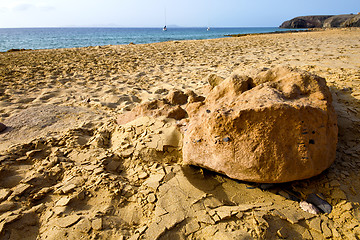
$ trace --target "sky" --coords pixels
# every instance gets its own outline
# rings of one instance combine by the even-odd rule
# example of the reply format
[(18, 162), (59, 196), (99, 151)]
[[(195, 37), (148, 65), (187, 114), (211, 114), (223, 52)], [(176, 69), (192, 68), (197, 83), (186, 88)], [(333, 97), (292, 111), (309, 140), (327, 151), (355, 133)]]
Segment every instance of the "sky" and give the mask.
[(328, 15), (356, 13), (360, 12), (360, 0), (306, 0), (300, 1), (278, 0), (175, 0), (50, 0), (0, 0), (0, 28), (41, 27), (161, 27), (166, 24), (184, 27), (201, 27), (205, 26), (216, 27), (277, 27), (284, 21), (298, 16), (313, 15)]

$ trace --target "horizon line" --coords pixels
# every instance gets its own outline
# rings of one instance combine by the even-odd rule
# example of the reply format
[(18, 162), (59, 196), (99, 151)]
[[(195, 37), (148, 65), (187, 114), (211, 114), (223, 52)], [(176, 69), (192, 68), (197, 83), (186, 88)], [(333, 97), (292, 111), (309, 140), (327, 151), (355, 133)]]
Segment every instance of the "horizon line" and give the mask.
[[(49, 28), (47, 29), (54, 28), (145, 28), (152, 29), (163, 28), (163, 26), (139, 27), (141, 26), (45, 26), (39, 26), (35, 27), (0, 27), (0, 29), (37, 29), (44, 28), (42, 29)], [(207, 27), (214, 28), (279, 28), (279, 26), (212, 26), (183, 26), (171, 25), (167, 25), (167, 28), (209, 28)]]

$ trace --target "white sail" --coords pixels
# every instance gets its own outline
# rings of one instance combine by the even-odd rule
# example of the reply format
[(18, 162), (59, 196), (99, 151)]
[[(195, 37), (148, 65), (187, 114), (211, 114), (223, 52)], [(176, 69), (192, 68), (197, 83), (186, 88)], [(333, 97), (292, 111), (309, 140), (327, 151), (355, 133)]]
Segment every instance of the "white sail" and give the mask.
[(163, 31), (167, 31), (167, 25), (166, 21), (167, 23), (166, 12), (166, 5), (164, 8), (164, 16), (165, 24), (163, 28)]

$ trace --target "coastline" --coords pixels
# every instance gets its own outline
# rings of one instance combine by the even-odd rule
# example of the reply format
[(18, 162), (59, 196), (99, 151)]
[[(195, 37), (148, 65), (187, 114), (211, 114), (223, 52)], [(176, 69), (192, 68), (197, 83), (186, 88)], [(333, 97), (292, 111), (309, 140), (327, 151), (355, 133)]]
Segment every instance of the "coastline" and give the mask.
[[(105, 239), (149, 236), (167, 239), (177, 236), (192, 238), (212, 238), (248, 236), (271, 239), (280, 237), (316, 239), (329, 238), (353, 238), (360, 234), (358, 215), (360, 198), (359, 192), (360, 156), (360, 91), (360, 29), (328, 29), (330, 30), (275, 34), (254, 34), (240, 37), (199, 40), (171, 41), (159, 43), (18, 51), (0, 53), (0, 123), (4, 123), (9, 128), (0, 133), (0, 174), (0, 204), (5, 210), (0, 217), (4, 224), (0, 229), (0, 236), (27, 237), (57, 239), (66, 237), (74, 239), (96, 237)], [(179, 158), (162, 158), (159, 153), (136, 159), (131, 157), (129, 151), (139, 145), (124, 144), (120, 154), (111, 147), (106, 147), (107, 136), (120, 129), (114, 120), (139, 104), (150, 99), (162, 99), (171, 89), (189, 90), (206, 97), (209, 87), (207, 77), (210, 73), (226, 79), (234, 72), (246, 72), (279, 66), (285, 65), (314, 73), (325, 78), (332, 94), (339, 127), (339, 138), (336, 161), (328, 170), (311, 179), (279, 185), (273, 190), (265, 191), (254, 184), (236, 181), (222, 175), (195, 168), (183, 168)], [(334, 207), (331, 214), (312, 215), (303, 212), (296, 201), (291, 200), (278, 193), (285, 190), (295, 191), (305, 195), (315, 192), (319, 193)], [(129, 139), (139, 139), (143, 133), (150, 134), (152, 127), (145, 128), (148, 123), (144, 121), (123, 129)]]
[(278, 31), (263, 33), (254, 33), (238, 34), (234, 34), (226, 35), (224, 36), (231, 37), (241, 37), (251, 35), (259, 35), (276, 34), (293, 33), (304, 32), (315, 31), (317, 30), (306, 29), (304, 30), (292, 30)]
[(216, 28), (212, 28), (209, 32), (205, 28), (170, 28), (165, 32), (158, 28), (36, 28), (14, 29), (0, 29), (0, 43), (1, 41), (0, 51), (5, 52), (9, 50), (30, 49), (53, 49), (66, 48), (96, 46), (117, 45), (126, 45), (131, 43), (142, 44), (171, 41), (212, 39), (221, 38), (227, 34), (266, 32), (279, 31), (283, 30), (276, 27), (268, 27)]

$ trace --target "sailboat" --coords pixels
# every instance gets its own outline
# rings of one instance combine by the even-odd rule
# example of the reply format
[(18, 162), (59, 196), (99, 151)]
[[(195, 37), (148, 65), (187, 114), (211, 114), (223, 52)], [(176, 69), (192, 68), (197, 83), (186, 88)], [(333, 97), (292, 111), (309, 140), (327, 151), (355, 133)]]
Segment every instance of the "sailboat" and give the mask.
[(164, 9), (165, 25), (163, 28), (163, 31), (167, 31), (166, 20), (166, 6)]

